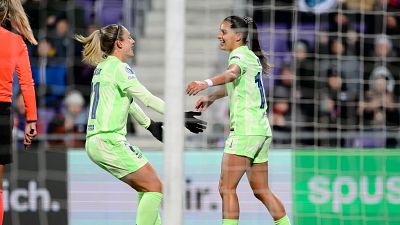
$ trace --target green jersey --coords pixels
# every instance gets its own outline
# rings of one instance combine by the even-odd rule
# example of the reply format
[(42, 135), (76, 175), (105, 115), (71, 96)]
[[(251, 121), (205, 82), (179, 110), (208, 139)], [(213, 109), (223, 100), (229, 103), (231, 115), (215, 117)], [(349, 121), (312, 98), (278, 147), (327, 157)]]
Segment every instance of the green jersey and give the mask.
[(262, 78), (262, 67), (258, 58), (247, 46), (241, 46), (232, 51), (229, 56), (229, 65), (235, 64), (239, 66), (241, 70), (241, 74), (233, 81), (226, 84), (226, 88), (228, 93), (229, 98), (230, 120), (231, 132), (237, 135), (253, 135), (272, 136), (272, 134), (267, 116), (267, 107)]
[(90, 101), (90, 107), (87, 126), (87, 137), (102, 133), (116, 133), (125, 136), (127, 119), (129, 113), (137, 120), (142, 120), (141, 125), (147, 128), (150, 123), (150, 120), (133, 101), (133, 95), (141, 101), (147, 106), (151, 107), (162, 114), (164, 110), (164, 102), (160, 99), (152, 95), (137, 79), (135, 73), (128, 64), (122, 62), (117, 58), (113, 56), (108, 56), (105, 60), (98, 64), (94, 72), (92, 80), (92, 91)]

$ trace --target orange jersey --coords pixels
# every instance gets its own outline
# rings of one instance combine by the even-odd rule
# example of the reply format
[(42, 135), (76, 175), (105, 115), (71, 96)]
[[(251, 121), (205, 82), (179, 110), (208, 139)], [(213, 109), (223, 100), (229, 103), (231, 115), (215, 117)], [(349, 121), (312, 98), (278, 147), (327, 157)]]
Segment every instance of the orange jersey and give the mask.
[(23, 96), (26, 110), (26, 121), (36, 121), (37, 119), (36, 99), (35, 97), (34, 82), (32, 78), (32, 74), (30, 64), (27, 47), (21, 36), (11, 32), (0, 26), (0, 102), (11, 102), (12, 91), (13, 74), (15, 70), (17, 73), (21, 91)]

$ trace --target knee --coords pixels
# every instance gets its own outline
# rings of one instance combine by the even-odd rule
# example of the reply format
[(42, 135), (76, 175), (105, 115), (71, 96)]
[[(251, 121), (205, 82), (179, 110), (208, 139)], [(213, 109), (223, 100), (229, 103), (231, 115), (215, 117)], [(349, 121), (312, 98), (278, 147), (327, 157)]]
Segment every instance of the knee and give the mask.
[(147, 182), (144, 186), (143, 184), (140, 188), (134, 188), (138, 191), (143, 192), (155, 192), (164, 193), (162, 192), (163, 187), (162, 182), (158, 179), (156, 180), (152, 180), (151, 182)]
[(265, 189), (259, 189), (253, 190), (253, 193), (256, 198), (261, 201), (263, 201), (269, 197), (272, 193), (271, 192), (268, 188), (263, 188)]
[(233, 193), (236, 193), (236, 187), (231, 186), (226, 184), (227, 183), (220, 182), (219, 185), (219, 192), (221, 197), (223, 197), (225, 195)]
[(253, 192), (254, 196), (259, 200), (261, 201), (265, 198), (265, 194), (264, 194), (257, 192)]
[(161, 181), (159, 179), (158, 181), (154, 183), (154, 188), (153, 186), (154, 192), (164, 193), (163, 192), (163, 185)]

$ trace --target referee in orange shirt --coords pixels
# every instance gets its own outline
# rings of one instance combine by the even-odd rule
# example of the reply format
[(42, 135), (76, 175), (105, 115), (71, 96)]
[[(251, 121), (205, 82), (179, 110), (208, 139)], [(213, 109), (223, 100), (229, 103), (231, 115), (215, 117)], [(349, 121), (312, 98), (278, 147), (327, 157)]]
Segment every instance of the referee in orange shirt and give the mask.
[(8, 164), (12, 162), (12, 125), (11, 108), (13, 73), (17, 72), (21, 90), (24, 100), (26, 111), (26, 121), (24, 139), (24, 143), (26, 147), (30, 146), (33, 138), (37, 135), (36, 127), (37, 115), (35, 94), (34, 87), (28, 54), (27, 47), (21, 36), (10, 31), (4, 28), (4, 23), (8, 21), (14, 29), (31, 43), (36, 45), (37, 43), (34, 37), (26, 15), (20, 0), (1, 0), (0, 3), (0, 82), (0, 225), (2, 224), (4, 210), (2, 192), (2, 178), (4, 171), (4, 165)]

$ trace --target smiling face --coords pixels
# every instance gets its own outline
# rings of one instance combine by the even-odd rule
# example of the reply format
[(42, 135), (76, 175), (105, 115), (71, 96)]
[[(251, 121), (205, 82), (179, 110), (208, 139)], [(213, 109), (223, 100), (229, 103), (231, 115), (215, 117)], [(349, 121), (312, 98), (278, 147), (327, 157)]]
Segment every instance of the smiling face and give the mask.
[(119, 43), (116, 43), (118, 48), (120, 48), (122, 52), (125, 57), (133, 57), (134, 55), (133, 49), (135, 42), (130, 33), (125, 27), (123, 27), (122, 32), (122, 40), (118, 40), (117, 42)]
[(241, 33), (237, 33), (233, 28), (232, 30), (230, 23), (226, 21), (223, 21), (220, 27), (220, 30), (218, 34), (218, 38), (220, 42), (220, 49), (228, 51), (232, 51), (243, 44), (242, 41), (242, 35)]

